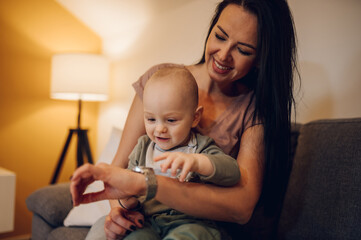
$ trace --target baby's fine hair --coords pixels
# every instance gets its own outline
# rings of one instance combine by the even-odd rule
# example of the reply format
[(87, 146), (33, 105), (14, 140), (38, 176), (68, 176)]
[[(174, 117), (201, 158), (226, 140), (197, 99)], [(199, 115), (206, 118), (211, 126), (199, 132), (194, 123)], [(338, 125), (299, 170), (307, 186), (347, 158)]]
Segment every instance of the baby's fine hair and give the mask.
[(180, 91), (190, 99), (190, 100), (196, 109), (198, 105), (198, 86), (196, 81), (194, 77), (190, 71), (184, 67), (177, 67), (167, 67), (159, 69), (158, 71), (154, 73), (147, 83), (155, 81), (164, 81), (164, 83), (171, 83), (176, 85)]

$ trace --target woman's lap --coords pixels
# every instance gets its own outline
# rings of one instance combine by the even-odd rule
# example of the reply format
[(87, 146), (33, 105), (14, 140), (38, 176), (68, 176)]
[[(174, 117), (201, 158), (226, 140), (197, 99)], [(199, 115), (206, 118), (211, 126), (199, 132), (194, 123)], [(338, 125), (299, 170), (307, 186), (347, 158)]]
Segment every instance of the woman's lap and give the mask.
[[(158, 240), (162, 239), (171, 240), (221, 240), (221, 235), (220, 231), (213, 226), (210, 226), (199, 220), (184, 218), (178, 215), (160, 214), (161, 215), (151, 217), (146, 219), (144, 227), (133, 232), (124, 238), (126, 240), (134, 240), (141, 239)], [(104, 230), (105, 216), (97, 221), (91, 228), (85, 240), (106, 240), (106, 238)]]
[(87, 235), (85, 239), (86, 240), (106, 240), (106, 234), (105, 236), (104, 225), (106, 216), (103, 216), (94, 223), (94, 224), (90, 229), (90, 230)]

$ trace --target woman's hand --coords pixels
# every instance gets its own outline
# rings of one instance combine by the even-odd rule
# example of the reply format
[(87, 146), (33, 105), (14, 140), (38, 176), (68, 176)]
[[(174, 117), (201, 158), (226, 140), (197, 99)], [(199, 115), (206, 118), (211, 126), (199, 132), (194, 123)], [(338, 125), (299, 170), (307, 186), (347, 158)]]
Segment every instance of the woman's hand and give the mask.
[(113, 207), (108, 215), (105, 220), (104, 229), (107, 239), (122, 239), (131, 232), (139, 228), (143, 227), (144, 220), (144, 216), (139, 212), (134, 211), (130, 211), (120, 207)]
[(138, 199), (139, 198), (133, 197), (129, 197), (131, 198), (123, 199), (119, 199), (118, 201), (121, 206), (126, 209), (129, 210), (135, 211), (141, 207), (141, 205)]
[[(77, 169), (74, 173), (72, 178), (70, 188), (74, 207), (83, 203), (87, 203), (107, 199), (111, 199), (128, 198), (132, 196), (142, 195), (145, 193), (146, 185), (144, 175), (135, 173), (129, 170), (108, 165), (108, 164), (101, 163), (95, 166), (90, 164), (85, 164)], [(84, 194), (84, 192), (87, 186), (96, 180), (100, 180), (104, 182), (104, 190), (99, 192)]]
[(202, 175), (207, 176), (211, 175), (214, 170), (213, 166), (210, 161), (205, 155), (201, 154), (190, 154), (179, 152), (166, 152), (159, 156), (154, 158), (154, 162), (165, 160), (161, 165), (162, 172), (166, 172), (170, 168), (172, 176), (177, 176), (177, 170), (181, 168), (181, 172), (179, 176), (179, 181), (182, 182), (185, 180), (189, 172), (196, 172)]

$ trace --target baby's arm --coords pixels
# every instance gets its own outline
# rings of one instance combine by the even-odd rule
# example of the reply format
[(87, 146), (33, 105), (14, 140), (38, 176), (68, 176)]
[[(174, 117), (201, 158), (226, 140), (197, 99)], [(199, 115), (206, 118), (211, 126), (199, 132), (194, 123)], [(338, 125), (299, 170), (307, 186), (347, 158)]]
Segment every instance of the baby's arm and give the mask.
[(181, 168), (181, 172), (179, 176), (179, 181), (183, 182), (186, 178), (189, 172), (195, 172), (200, 175), (208, 177), (212, 175), (214, 171), (214, 167), (210, 160), (206, 155), (202, 154), (193, 154), (178, 152), (167, 152), (155, 158), (154, 157), (154, 161), (159, 161), (164, 160), (164, 163), (161, 164), (161, 171), (166, 173), (167, 169), (171, 169), (172, 176), (177, 176), (177, 170)]
[(203, 144), (198, 153), (194, 154), (190, 154), (175, 152), (165, 153), (154, 159), (155, 161), (166, 160), (162, 165), (162, 171), (164, 172), (170, 168), (173, 176), (175, 176), (177, 169), (182, 169), (180, 181), (184, 181), (185, 178), (190, 171), (198, 173), (201, 181), (213, 183), (222, 186), (231, 186), (239, 182), (241, 175), (237, 161), (233, 158), (225, 153), (217, 146), (216, 146), (211, 138), (207, 138), (203, 141)]

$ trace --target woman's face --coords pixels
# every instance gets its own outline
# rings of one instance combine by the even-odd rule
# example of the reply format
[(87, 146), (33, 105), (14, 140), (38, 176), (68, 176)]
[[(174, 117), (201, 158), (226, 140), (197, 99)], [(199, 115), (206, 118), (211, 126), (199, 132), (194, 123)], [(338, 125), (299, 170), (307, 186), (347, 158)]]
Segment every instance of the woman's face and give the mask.
[(245, 11), (243, 7), (234, 4), (230, 4), (224, 9), (209, 36), (206, 46), (205, 62), (207, 66), (208, 74), (212, 80), (225, 85), (229, 84), (245, 76), (254, 65), (256, 57), (257, 35), (257, 17), (249, 12)]

